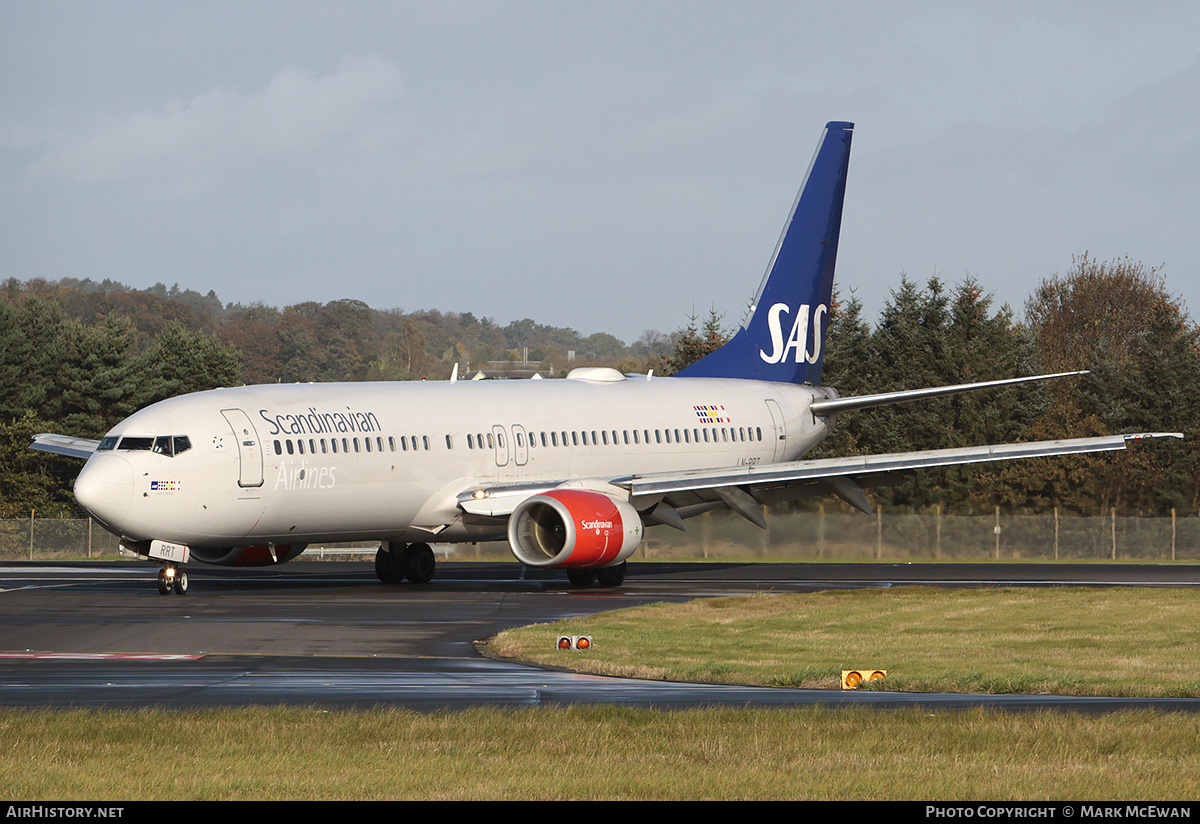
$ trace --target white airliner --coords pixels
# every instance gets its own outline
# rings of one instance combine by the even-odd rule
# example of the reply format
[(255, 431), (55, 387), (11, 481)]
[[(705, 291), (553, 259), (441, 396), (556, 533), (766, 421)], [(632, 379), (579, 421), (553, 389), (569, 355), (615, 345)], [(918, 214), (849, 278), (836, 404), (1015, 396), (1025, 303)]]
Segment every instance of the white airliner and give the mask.
[(290, 561), (312, 542), (380, 540), (375, 566), (381, 581), (426, 583), (434, 576), (435, 559), (428, 543), (508, 540), (516, 559), (529, 566), (565, 568), (572, 583), (618, 586), (647, 526), (667, 525), (683, 530), (685, 518), (725, 506), (763, 527), (762, 504), (809, 495), (832, 494), (870, 513), (863, 489), (908, 470), (944, 465), (1123, 449), (1127, 441), (1170, 432), (799, 461), (828, 434), (837, 412), (1060, 376), (1041, 376), (847, 398), (820, 383), (853, 124), (833, 121), (826, 128), (744, 325), (725, 346), (672, 377), (628, 376), (607, 368), (576, 368), (563, 380), (302, 384), (228, 388), (190, 394), (151, 405), (119, 423), (100, 442), (47, 434), (36, 436), (31, 448), (88, 459), (73, 488), (78, 502), (132, 553), (161, 564), (159, 592), (187, 591), (183, 564), (192, 559), (212, 564), (261, 565)]

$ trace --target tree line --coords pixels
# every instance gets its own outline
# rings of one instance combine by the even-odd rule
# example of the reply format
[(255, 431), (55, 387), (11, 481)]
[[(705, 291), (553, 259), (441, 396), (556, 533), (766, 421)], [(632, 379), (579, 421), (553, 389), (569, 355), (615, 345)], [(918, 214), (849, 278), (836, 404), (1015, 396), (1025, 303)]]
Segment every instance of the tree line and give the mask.
[[(1200, 503), (1200, 467), (1191, 437), (1200, 395), (1200, 337), (1182, 302), (1167, 291), (1160, 272), (1129, 260), (1099, 262), (1084, 255), (1064, 274), (1045, 279), (1025, 303), (1023, 320), (1008, 306), (996, 308), (980, 283), (969, 278), (951, 287), (935, 276), (922, 284), (903, 277), (872, 325), (854, 295), (835, 297), (822, 382), (847, 395), (1088, 369), (1086, 376), (842, 414), (833, 435), (812, 456), (826, 457), (1142, 431), (1182, 431), (1187, 441), (1160, 441), (1113, 456), (1081, 456), (924, 471), (872, 493), (878, 504), (893, 511), (941, 506), (944, 511), (1044, 511), (1056, 506), (1068, 512), (1194, 513)], [(527, 360), (558, 376), (577, 365), (611, 365), (622, 371), (670, 375), (720, 345), (731, 334), (715, 311), (669, 334), (650, 329), (630, 345), (603, 331), (588, 335), (523, 319), (503, 326), (467, 312), (376, 310), (354, 299), (276, 307), (222, 303), (217, 296), (158, 284), (143, 291), (105, 280), (20, 281), (11, 279), (0, 286), (0, 376), (7, 391), (0, 397), (0, 515), (62, 512), (71, 509), (70, 486), (79, 464), (28, 450), (30, 437), (45, 430), (93, 438), (148, 403), (188, 392), (247, 383), (361, 380), (447, 379), (454, 364), (471, 371), (504, 361)]]

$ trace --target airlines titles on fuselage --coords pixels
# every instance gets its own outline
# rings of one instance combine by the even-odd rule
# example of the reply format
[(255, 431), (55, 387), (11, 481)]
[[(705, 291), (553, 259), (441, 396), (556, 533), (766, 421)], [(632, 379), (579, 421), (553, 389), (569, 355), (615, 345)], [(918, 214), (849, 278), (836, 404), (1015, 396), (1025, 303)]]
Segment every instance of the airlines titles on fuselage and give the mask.
[(289, 491), (309, 489), (328, 489), (334, 487), (336, 483), (335, 472), (337, 466), (310, 466), (305, 459), (298, 466), (281, 460), (274, 487), (275, 490), (283, 489)]

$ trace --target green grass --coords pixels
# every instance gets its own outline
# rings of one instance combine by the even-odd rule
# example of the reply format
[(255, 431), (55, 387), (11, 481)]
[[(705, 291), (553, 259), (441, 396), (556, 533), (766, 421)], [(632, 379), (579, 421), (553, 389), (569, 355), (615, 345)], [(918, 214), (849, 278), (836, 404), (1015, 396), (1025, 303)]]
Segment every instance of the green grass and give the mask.
[[(698, 600), (684, 604), (657, 604), (509, 631), (489, 641), (487, 652), (500, 657), (606, 674), (681, 681), (711, 681), (793, 687), (838, 688), (842, 669), (865, 667), (888, 670), (888, 677), (877, 686), (891, 690), (1127, 696), (1200, 696), (1200, 599), (1189, 589), (941, 589), (905, 587), (883, 590), (831, 591), (807, 594), (762, 594)], [(593, 649), (587, 653), (558, 651), (552, 642), (560, 634), (593, 636)]]
[[(256, 708), (195, 711), (0, 711), (0, 790), (9, 798), (34, 800), (309, 799), (642, 799), (1193, 800), (1200, 795), (1200, 714), (1145, 711), (1100, 713), (827, 709), (716, 709), (670, 712), (604, 706), (427, 713), (390, 709), (332, 712), (314, 708)], [(886, 667), (888, 689), (1147, 695), (1200, 695), (1200, 601), (1190, 589), (953, 590), (897, 588), (872, 591), (753, 595), (648, 606), (504, 633), (491, 641), (491, 650), (559, 665), (664, 678), (833, 687), (843, 666)], [(592, 634), (596, 643), (591, 653), (561, 653), (551, 648), (557, 634)]]
[(1200, 716), (1136, 712), (1086, 716), (1065, 713), (929, 712), (807, 709), (787, 710), (723, 709), (671, 712), (603, 707), (423, 714), (410, 711), (325, 712), (313, 709), (100, 712), (0, 711), (0, 788), (6, 797), (25, 800), (352, 799), (1042, 799), (1194, 800), (1200, 792)]

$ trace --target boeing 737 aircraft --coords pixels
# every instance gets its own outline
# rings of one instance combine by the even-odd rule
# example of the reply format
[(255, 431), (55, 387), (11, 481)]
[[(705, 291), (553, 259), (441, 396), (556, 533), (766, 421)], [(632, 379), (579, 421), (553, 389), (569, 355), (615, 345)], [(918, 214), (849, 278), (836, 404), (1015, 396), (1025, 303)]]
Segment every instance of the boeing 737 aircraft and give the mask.
[(1123, 449), (1128, 441), (1156, 433), (801, 461), (829, 432), (838, 412), (1056, 377), (1050, 375), (845, 398), (820, 385), (853, 124), (831, 121), (825, 130), (744, 325), (726, 345), (674, 376), (624, 375), (607, 368), (576, 368), (563, 380), (305, 384), (237, 387), (190, 394), (151, 405), (119, 423), (100, 441), (39, 434), (31, 448), (87, 459), (74, 487), (77, 501), (133, 554), (161, 564), (159, 592), (186, 592), (188, 560), (227, 565), (265, 565), (293, 560), (310, 542), (380, 541), (375, 567), (383, 582), (429, 582), (436, 566), (429, 543), (507, 540), (517, 560), (529, 566), (564, 568), (575, 585), (619, 585), (648, 525), (682, 528), (690, 516), (725, 506), (763, 527), (761, 504), (816, 494), (833, 494), (870, 513), (863, 489), (908, 470), (954, 464)]

